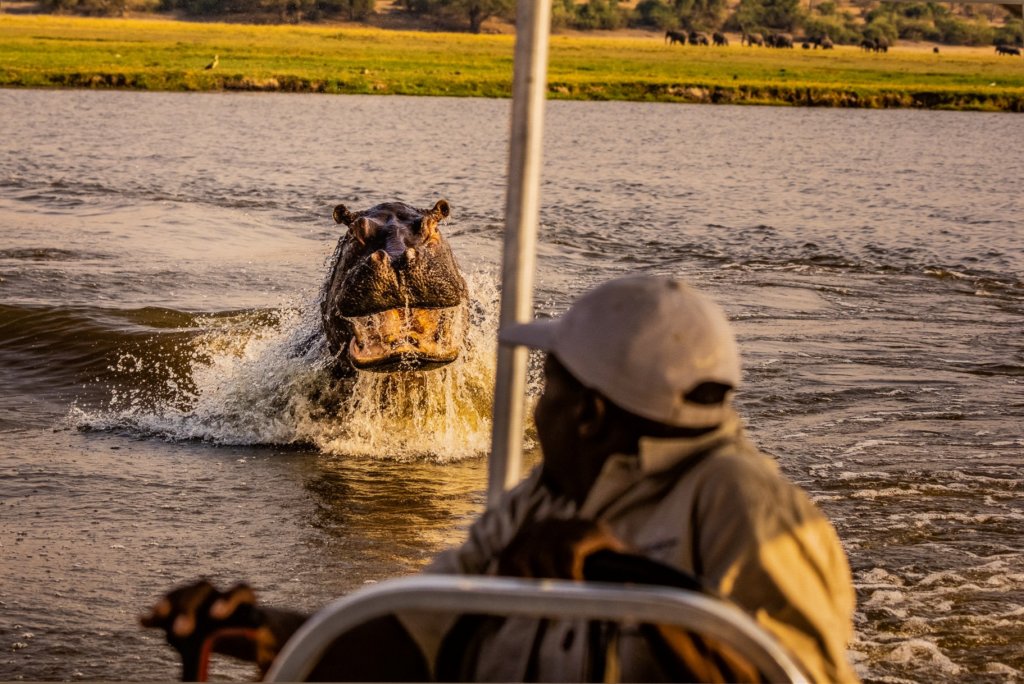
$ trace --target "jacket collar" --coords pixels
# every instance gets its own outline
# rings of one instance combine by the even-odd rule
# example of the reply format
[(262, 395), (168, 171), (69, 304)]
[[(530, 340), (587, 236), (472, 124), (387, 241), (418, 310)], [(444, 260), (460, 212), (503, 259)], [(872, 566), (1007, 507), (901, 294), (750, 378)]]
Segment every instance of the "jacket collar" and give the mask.
[(642, 437), (639, 442), (639, 467), (641, 472), (646, 475), (665, 471), (691, 457), (717, 445), (734, 439), (742, 433), (742, 423), (736, 413), (731, 410), (726, 420), (714, 430), (695, 437), (665, 439)]
[(639, 455), (616, 454), (608, 458), (579, 511), (583, 517), (598, 517), (601, 511), (616, 500), (626, 491), (645, 478), (671, 469), (687, 460), (721, 444), (732, 441), (740, 437), (743, 431), (742, 423), (735, 411), (730, 410), (728, 417), (718, 428), (696, 437), (664, 439), (647, 437), (641, 438), (639, 445)]

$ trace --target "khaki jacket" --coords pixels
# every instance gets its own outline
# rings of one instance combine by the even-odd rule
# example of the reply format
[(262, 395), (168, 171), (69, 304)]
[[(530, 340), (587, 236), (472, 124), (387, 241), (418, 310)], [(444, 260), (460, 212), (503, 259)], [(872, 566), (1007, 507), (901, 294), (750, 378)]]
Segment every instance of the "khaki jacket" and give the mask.
[[(692, 439), (642, 440), (639, 456), (613, 456), (607, 462), (584, 503), (578, 509), (571, 502), (554, 497), (541, 483), (539, 468), (472, 524), (466, 543), (437, 557), (427, 572), (454, 574), (493, 574), (498, 555), (525, 521), (550, 517), (580, 517), (602, 521), (634, 551), (698, 576), (708, 587), (739, 605), (785, 647), (815, 682), (857, 681), (846, 657), (855, 599), (847, 561), (833, 527), (800, 489), (781, 477), (774, 461), (757, 451), (744, 436), (739, 419), (734, 416), (715, 431)], [(587, 628), (585, 623), (512, 618), (482, 646), (475, 676), (481, 681), (587, 681)], [(619, 637), (619, 661), (623, 681), (655, 681), (665, 679), (638, 633), (625, 631)], [(424, 635), (414, 619), (406, 624), (428, 650), (439, 635)]]

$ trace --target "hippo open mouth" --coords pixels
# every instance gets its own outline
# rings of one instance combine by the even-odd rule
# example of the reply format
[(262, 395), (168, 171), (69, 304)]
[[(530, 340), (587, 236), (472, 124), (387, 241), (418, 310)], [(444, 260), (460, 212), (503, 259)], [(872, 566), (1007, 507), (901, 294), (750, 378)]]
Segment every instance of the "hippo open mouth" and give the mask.
[(466, 308), (462, 306), (435, 309), (415, 308), (391, 309), (369, 315), (346, 318), (354, 330), (347, 349), (348, 357), (352, 365), (359, 370), (386, 372), (433, 369), (450, 363), (458, 358), (466, 324)]
[(339, 204), (333, 211), (335, 220), (349, 228), (339, 241), (332, 268), (325, 285), (321, 302), (322, 319), (330, 353), (335, 358), (335, 371), (342, 376), (358, 370), (385, 372), (433, 369), (455, 361), (465, 340), (468, 317), (467, 287), (448, 243), (440, 231), (440, 223), (450, 215), (450, 205), (442, 199), (429, 209), (418, 209), (401, 202), (386, 202), (356, 213)]

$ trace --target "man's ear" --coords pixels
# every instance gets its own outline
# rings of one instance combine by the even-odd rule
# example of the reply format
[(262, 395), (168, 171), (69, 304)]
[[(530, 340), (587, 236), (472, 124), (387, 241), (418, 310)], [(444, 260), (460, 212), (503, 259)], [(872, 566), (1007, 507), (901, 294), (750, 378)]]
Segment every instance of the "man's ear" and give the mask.
[(588, 390), (581, 398), (578, 414), (578, 427), (579, 435), (586, 439), (594, 439), (601, 436), (605, 431), (607, 426), (608, 410), (607, 402), (601, 395)]

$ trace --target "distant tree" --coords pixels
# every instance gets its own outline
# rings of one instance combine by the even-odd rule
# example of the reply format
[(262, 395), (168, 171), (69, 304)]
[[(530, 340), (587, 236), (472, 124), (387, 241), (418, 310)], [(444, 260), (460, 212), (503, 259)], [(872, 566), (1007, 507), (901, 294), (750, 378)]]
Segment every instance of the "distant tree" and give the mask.
[(429, 13), (431, 12), (435, 3), (430, 0), (400, 0), (400, 6), (410, 13), (419, 15)]
[(760, 25), (771, 28), (790, 31), (794, 30), (800, 23), (803, 16), (800, 0), (761, 0)]
[(826, 0), (817, 4), (814, 9), (817, 13), (823, 16), (835, 16), (837, 7), (836, 4), (833, 0)]
[(563, 28), (571, 26), (575, 16), (575, 0), (553, 0), (551, 11), (551, 25), (552, 29)]
[(61, 13), (65, 12), (90, 16), (124, 16), (128, 8), (128, 0), (44, 0), (41, 6), (48, 10)]
[(44, 9), (55, 12), (73, 11), (77, 4), (77, 0), (43, 0), (41, 5)]
[(575, 16), (572, 27), (586, 30), (599, 29), (610, 30), (619, 28), (625, 24), (625, 14), (619, 7), (618, 0), (587, 0), (587, 2), (575, 6)]
[(727, 0), (640, 0), (631, 16), (632, 25), (655, 27), (661, 29), (674, 29), (679, 28), (709, 30), (720, 27), (726, 10)]
[(884, 38), (890, 45), (895, 41), (899, 33), (896, 25), (891, 16), (879, 15), (874, 17), (866, 25), (863, 31), (864, 37), (878, 42), (879, 38)]
[(266, 9), (260, 0), (161, 0), (160, 5), (161, 10), (168, 11), (180, 10), (188, 14), (197, 16), (212, 15), (219, 15), (242, 12), (258, 12)]
[(362, 21), (374, 13), (374, 0), (331, 0), (330, 4), (322, 3), (325, 7), (337, 7), (339, 12), (352, 21)]
[(279, 21), (283, 23), (292, 20), (300, 20), (302, 14), (300, 9), (296, 0), (258, 0), (259, 4), (258, 9), (271, 13), (276, 14)]
[(734, 12), (728, 23), (728, 28), (734, 28), (744, 32), (758, 32), (762, 26), (762, 17), (764, 13), (762, 0), (741, 0)]
[(984, 21), (966, 21), (953, 16), (937, 17), (934, 23), (941, 35), (942, 41), (949, 44), (974, 45), (992, 45), (995, 31)]
[(927, 17), (931, 17), (931, 11), (928, 5), (920, 3), (912, 3), (904, 5), (899, 8), (900, 14), (904, 17), (914, 19), (918, 19)]
[(514, 7), (514, 0), (431, 0), (426, 13), (445, 18), (457, 18), (469, 21), (469, 30), (473, 33), (480, 33), (483, 22), (492, 17), (500, 17), (509, 16)]
[(755, 27), (785, 31), (792, 31), (802, 24), (804, 13), (800, 6), (800, 0), (740, 0), (739, 4), (734, 15), (733, 23), (739, 26), (744, 31), (753, 31)]
[(993, 43), (998, 44), (1024, 46), (1024, 20), (1008, 20), (1005, 25), (994, 30)]
[(836, 44), (859, 44), (863, 37), (861, 32), (862, 26), (861, 22), (849, 12), (838, 12), (825, 16), (816, 16), (812, 14), (805, 17), (802, 23), (803, 33), (808, 37), (821, 39), (826, 36)]
[(674, 5), (681, 24), (689, 28), (699, 28), (706, 29), (718, 27), (721, 22), (721, 18), (726, 8), (726, 0), (675, 0)]
[(632, 20), (633, 25), (654, 27), (662, 30), (677, 29), (680, 25), (680, 18), (674, 7), (660, 0), (641, 0), (636, 6), (633, 13)]

